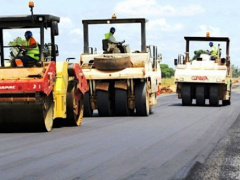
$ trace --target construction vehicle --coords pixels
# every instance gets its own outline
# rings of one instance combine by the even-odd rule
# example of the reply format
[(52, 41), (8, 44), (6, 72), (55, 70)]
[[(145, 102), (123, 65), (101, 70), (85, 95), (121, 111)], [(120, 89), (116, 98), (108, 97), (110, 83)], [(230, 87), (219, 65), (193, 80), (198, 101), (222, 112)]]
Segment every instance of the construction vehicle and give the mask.
[[(157, 46), (146, 46), (146, 29), (145, 25), (147, 21), (145, 18), (133, 18), (119, 19), (114, 15), (112, 18), (108, 19), (83, 20), (84, 52), (80, 57), (80, 64), (83, 70), (83, 72), (88, 82), (89, 90), (84, 96), (84, 116), (93, 116), (93, 110), (98, 110), (99, 116), (111, 116), (115, 115), (122, 116), (127, 116), (135, 113), (136, 109), (136, 115), (141, 116), (148, 116), (153, 106), (157, 103), (157, 99), (160, 92), (161, 76), (160, 63), (162, 58), (161, 54), (157, 54)], [(123, 54), (117, 49), (117, 45), (105, 39), (102, 40), (102, 52), (98, 54), (93, 52), (93, 48), (89, 48), (89, 34), (88, 27), (89, 25), (110, 24), (128, 24), (131, 23), (141, 24), (141, 50), (130, 52), (130, 48), (129, 45), (123, 45), (124, 50)], [(121, 44), (124, 42), (118, 42), (117, 44)]]
[[(182, 99), (182, 105), (192, 105), (194, 99), (196, 99), (196, 105), (203, 106), (206, 104), (206, 101), (208, 98), (210, 106), (219, 106), (219, 101), (222, 100), (222, 105), (231, 105), (231, 81), (232, 73), (231, 68), (229, 51), (230, 39), (227, 37), (211, 37), (208, 32), (206, 37), (184, 37), (186, 41), (186, 55), (179, 55), (175, 62), (176, 67), (175, 72), (175, 82), (177, 86), (177, 90), (176, 90), (179, 99)], [(212, 57), (208, 54), (203, 53), (198, 57), (196, 59), (190, 60), (189, 56), (190, 50), (190, 42), (194, 41), (204, 42), (223, 42), (226, 46), (226, 53), (225, 57), (221, 57), (221, 52), (220, 43), (218, 46), (218, 50), (217, 57)]]
[[(0, 56), (1, 60), (0, 77), (0, 127), (1, 131), (17, 131), (21, 130), (28, 131), (51, 131), (54, 119), (58, 119), (64, 125), (70, 125), (77, 126), (81, 125), (83, 114), (83, 95), (88, 89), (87, 82), (78, 63), (60, 62), (56, 62), (56, 57), (58, 54), (58, 47), (55, 43), (55, 38), (58, 34), (58, 23), (60, 22), (60, 18), (56, 16), (44, 14), (33, 14), (32, 9), (34, 5), (32, 1), (29, 4), (33, 15), (8, 16), (0, 17)], [(39, 46), (40, 54), (39, 53), (40, 60), (38, 64), (33, 65), (30, 67), (15, 67), (7, 66), (9, 59), (4, 56), (4, 49), (10, 46), (4, 46), (4, 32), (11, 29), (34, 29), (40, 32), (40, 42)], [(50, 36), (51, 43), (45, 44), (46, 31)]]

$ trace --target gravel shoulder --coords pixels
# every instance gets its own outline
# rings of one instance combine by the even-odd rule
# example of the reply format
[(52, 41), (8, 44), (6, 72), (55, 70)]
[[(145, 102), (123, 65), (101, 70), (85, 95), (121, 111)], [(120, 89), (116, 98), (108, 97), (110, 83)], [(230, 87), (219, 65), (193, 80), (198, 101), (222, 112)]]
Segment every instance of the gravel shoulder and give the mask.
[(206, 159), (204, 163), (198, 162), (195, 163), (195, 164), (184, 180), (235, 180), (240, 179), (240, 114), (237, 119), (234, 123), (229, 129), (224, 137), (220, 140), (219, 141), (213, 150), (210, 154)]

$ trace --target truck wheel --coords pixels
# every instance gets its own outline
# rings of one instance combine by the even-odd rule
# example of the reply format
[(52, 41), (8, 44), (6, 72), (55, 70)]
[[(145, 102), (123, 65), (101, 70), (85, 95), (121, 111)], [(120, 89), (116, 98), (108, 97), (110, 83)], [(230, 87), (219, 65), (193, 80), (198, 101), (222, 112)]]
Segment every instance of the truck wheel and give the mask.
[(205, 104), (205, 89), (204, 85), (197, 85), (196, 88), (196, 104), (200, 106), (204, 106)]
[(84, 117), (92, 117), (93, 113), (93, 110), (91, 106), (90, 97), (89, 91), (85, 93), (83, 97), (84, 103)]
[(219, 87), (216, 85), (211, 85), (209, 89), (209, 102), (211, 106), (219, 106)]
[(136, 114), (140, 116), (148, 116), (150, 111), (149, 102), (149, 96), (146, 86), (147, 86), (145, 82), (137, 83), (135, 86), (135, 100)]
[(112, 108), (110, 99), (110, 95), (108, 91), (97, 90), (97, 102), (98, 112), (99, 116), (110, 116), (112, 115), (112, 111), (111, 107)]
[(70, 92), (67, 93), (67, 117), (65, 121), (64, 125), (69, 126), (80, 126), (82, 122), (84, 108), (83, 103), (83, 94), (80, 99), (81, 100), (77, 100), (74, 95), (75, 91), (77, 91), (77, 86), (75, 85)]
[(223, 106), (230, 105), (231, 105), (231, 87), (230, 90), (230, 95), (229, 100), (223, 100), (222, 103)]
[(223, 100), (222, 103), (223, 106), (230, 105), (231, 105), (231, 101), (229, 100)]
[(117, 115), (124, 116), (128, 116), (129, 114), (128, 101), (127, 90), (119, 89), (115, 89), (115, 111)]
[(192, 100), (191, 85), (189, 84), (183, 84), (182, 89), (182, 104), (183, 106), (187, 106), (192, 105)]

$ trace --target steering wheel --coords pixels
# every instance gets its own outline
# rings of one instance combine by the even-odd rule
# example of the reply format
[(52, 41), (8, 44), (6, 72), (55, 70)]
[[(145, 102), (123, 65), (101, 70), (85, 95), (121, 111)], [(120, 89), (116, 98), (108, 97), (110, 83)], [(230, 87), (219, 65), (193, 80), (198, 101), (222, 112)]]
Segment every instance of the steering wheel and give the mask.
[(11, 53), (10, 51), (10, 55), (14, 58), (18, 56), (22, 53), (24, 54), (26, 51), (25, 49), (21, 49), (20, 46), (14, 46), (12, 47), (17, 48), (16, 52), (17, 50), (17, 54), (15, 56), (12, 49)]

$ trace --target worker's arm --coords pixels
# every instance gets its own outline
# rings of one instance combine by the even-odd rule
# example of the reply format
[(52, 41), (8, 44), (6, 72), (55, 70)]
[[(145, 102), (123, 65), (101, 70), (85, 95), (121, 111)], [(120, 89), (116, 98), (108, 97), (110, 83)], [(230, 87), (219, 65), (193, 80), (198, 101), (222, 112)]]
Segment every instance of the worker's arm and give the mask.
[(37, 43), (34, 43), (28, 46), (20, 46), (20, 49), (24, 49), (27, 50), (32, 48), (36, 48), (37, 47)]

